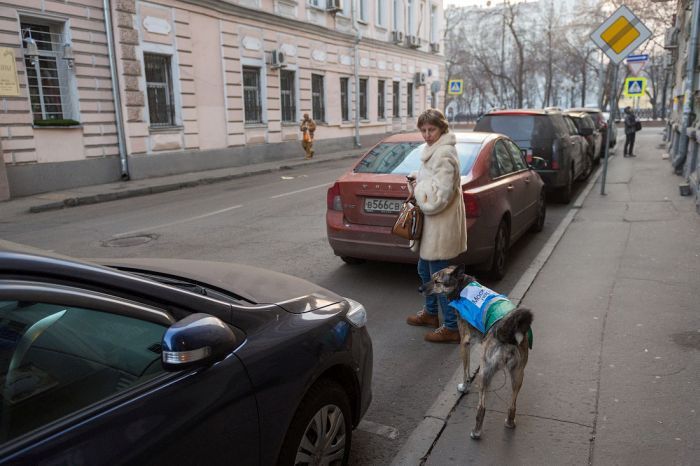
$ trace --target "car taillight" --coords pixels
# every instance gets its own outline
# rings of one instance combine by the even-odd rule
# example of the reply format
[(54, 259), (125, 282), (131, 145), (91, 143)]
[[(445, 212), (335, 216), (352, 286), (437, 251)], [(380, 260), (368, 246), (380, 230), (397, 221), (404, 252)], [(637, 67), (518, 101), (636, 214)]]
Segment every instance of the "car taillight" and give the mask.
[(332, 187), (328, 189), (327, 194), (327, 209), (331, 210), (342, 211), (342, 200), (341, 200), (339, 184), (336, 182)]
[(464, 193), (465, 211), (467, 218), (475, 218), (480, 215), (480, 211), (479, 204), (477, 196), (470, 194)]
[(533, 160), (533, 153), (531, 149), (528, 149), (526, 153), (526, 162), (529, 164), (531, 164)]
[(553, 170), (557, 170), (560, 168), (559, 161), (559, 144), (558, 140), (555, 140), (552, 145), (552, 152), (551, 167)]

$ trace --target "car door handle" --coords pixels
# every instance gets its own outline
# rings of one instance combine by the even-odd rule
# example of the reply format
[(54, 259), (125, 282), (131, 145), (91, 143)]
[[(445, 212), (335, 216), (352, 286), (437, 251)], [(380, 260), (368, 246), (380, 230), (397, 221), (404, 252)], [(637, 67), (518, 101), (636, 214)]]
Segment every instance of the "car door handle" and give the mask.
[(530, 182), (530, 178), (528, 177), (524, 179), (524, 182), (529, 184)]
[(508, 185), (507, 188), (508, 191), (513, 191), (514, 189), (513, 185)]

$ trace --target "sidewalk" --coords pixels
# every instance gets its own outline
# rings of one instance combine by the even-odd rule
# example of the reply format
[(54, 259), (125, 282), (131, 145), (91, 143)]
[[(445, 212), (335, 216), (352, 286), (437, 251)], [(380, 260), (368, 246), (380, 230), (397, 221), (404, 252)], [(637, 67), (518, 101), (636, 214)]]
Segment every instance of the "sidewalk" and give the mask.
[(153, 178), (81, 187), (70, 190), (46, 193), (0, 202), (0, 218), (6, 218), (28, 212), (34, 213), (96, 203), (152, 194), (225, 181), (252, 175), (296, 168), (305, 165), (357, 157), (368, 149), (367, 147), (331, 153), (316, 153), (313, 159), (305, 160), (302, 155), (298, 158), (220, 169), (196, 172)]
[[(515, 431), (503, 427), (511, 388), (503, 373), (496, 375), (487, 398), (487, 409), (481, 441), (469, 439), (478, 400), (476, 387), (467, 396), (457, 396), (455, 379), (426, 415), (424, 426), (437, 426), (436, 435), (427, 437), (431, 427), (415, 430), (392, 464), (461, 465), (683, 465), (698, 464), (700, 393), (700, 221), (692, 197), (680, 197), (678, 185), (683, 179), (673, 175), (669, 162), (661, 159), (661, 133), (659, 128), (645, 128), (637, 137), (637, 158), (614, 157), (609, 161), (605, 196), (600, 195), (600, 175), (578, 210), (572, 210), (572, 220), (525, 292), (521, 303), (534, 311), (534, 345), (519, 398)], [(480, 351), (472, 351), (472, 367), (476, 367)], [(429, 450), (416, 454), (416, 445), (427, 445)], [(460, 363), (455, 350), (455, 367)], [(443, 401), (452, 396), (452, 405)]]

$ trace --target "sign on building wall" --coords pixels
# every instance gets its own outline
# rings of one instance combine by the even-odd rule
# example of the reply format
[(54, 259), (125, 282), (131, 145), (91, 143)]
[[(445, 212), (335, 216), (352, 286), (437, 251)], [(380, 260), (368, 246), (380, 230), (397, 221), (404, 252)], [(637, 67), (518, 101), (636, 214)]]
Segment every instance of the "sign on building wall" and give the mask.
[(16, 67), (14, 50), (12, 48), (0, 47), (0, 96), (20, 96), (19, 82)]

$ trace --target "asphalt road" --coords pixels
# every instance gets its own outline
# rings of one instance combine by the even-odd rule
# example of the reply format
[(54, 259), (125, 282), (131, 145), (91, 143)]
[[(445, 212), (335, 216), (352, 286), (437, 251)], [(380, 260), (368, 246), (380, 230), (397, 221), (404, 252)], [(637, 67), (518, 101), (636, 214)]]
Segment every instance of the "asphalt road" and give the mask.
[[(291, 274), (312, 281), (363, 303), (369, 314), (368, 327), (374, 343), (374, 399), (364, 421), (353, 436), (352, 465), (389, 464), (458, 366), (457, 346), (429, 344), (423, 341), (425, 329), (406, 326), (405, 317), (421, 308), (422, 300), (417, 292), (418, 278), (414, 266), (371, 262), (349, 266), (334, 256), (326, 240), (325, 225), (326, 189), (349, 166), (349, 160), (315, 164), (292, 170), (253, 176), (223, 183), (119, 201), (35, 214), (27, 214), (0, 220), (0, 237), (10, 240), (78, 257), (167, 257), (239, 262)], [(498, 283), (483, 280), (486, 285), (507, 294), (566, 214), (570, 206), (549, 203), (544, 232), (526, 235), (512, 248), (508, 275)]]

